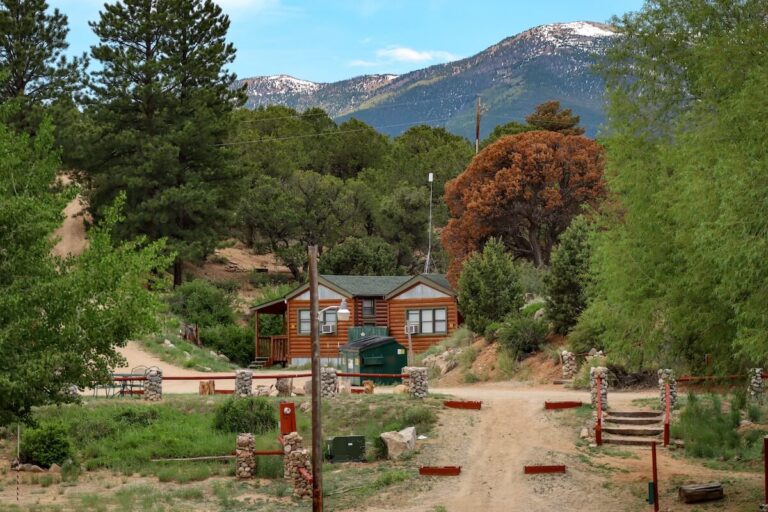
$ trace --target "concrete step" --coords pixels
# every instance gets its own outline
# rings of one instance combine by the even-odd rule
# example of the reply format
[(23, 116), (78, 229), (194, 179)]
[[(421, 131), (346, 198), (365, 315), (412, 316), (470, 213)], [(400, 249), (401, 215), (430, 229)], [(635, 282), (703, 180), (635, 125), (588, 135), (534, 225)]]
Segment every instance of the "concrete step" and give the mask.
[(607, 412), (608, 416), (612, 417), (633, 418), (644, 418), (663, 417), (663, 413), (660, 411), (634, 410), (626, 411), (621, 411), (611, 410)]
[(605, 423), (610, 423), (622, 425), (654, 425), (663, 423), (663, 417), (644, 418), (622, 417), (614, 417), (610, 415), (605, 418)]
[(627, 446), (639, 446), (650, 447), (654, 441), (657, 443), (657, 447), (662, 447), (662, 439), (655, 437), (616, 436), (609, 434), (602, 435), (602, 444), (609, 444)]
[(629, 427), (625, 426), (619, 427), (607, 426), (603, 426), (603, 432), (609, 434), (620, 436), (628, 436), (633, 437), (644, 436), (642, 437), (660, 435), (663, 431), (663, 427)]

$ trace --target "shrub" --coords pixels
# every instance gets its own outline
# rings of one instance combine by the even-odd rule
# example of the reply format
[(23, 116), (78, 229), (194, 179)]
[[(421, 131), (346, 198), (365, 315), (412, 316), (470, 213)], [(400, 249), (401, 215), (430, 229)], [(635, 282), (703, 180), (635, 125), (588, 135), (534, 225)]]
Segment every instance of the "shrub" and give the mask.
[(232, 397), (217, 407), (214, 417), (214, 428), (221, 431), (237, 433), (249, 432), (258, 435), (269, 432), (277, 428), (278, 422), (275, 409), (269, 401), (262, 397)]
[(685, 408), (681, 413), (679, 423), (673, 425), (673, 435), (685, 439), (685, 449), (688, 454), (697, 457), (711, 458), (722, 457), (726, 459), (740, 454), (742, 450), (747, 447), (738, 434), (740, 415), (738, 410), (732, 409), (728, 412), (724, 412), (720, 395), (713, 394), (701, 398), (689, 393)]
[(482, 252), (473, 255), (463, 265), (458, 285), (458, 300), (467, 325), (473, 332), (484, 333), (488, 324), (502, 319), (510, 313), (518, 312), (522, 304), (522, 293), (518, 271), (511, 256), (500, 241), (493, 239), (487, 242)]
[(478, 355), (478, 350), (474, 346), (470, 346), (465, 348), (459, 353), (458, 358), (459, 363), (462, 368), (466, 369), (470, 368), (476, 359)]
[(590, 281), (590, 260), (591, 248), (589, 243), (591, 231), (589, 224), (583, 216), (575, 217), (571, 224), (563, 233), (560, 238), (559, 244), (552, 253), (550, 270), (543, 280), (546, 286), (547, 305), (546, 303), (548, 317), (554, 324), (555, 332), (565, 334), (575, 325), (579, 316), (586, 306), (587, 300), (587, 287)]
[(545, 303), (541, 302), (532, 302), (524, 307), (521, 311), (521, 315), (527, 317), (533, 318), (537, 312), (545, 307)]
[(456, 348), (470, 345), (472, 340), (472, 334), (467, 327), (463, 326), (454, 331), (452, 334), (441, 343), (445, 348)]
[(575, 388), (589, 388), (590, 384), (590, 369), (593, 367), (607, 367), (608, 363), (606, 357), (594, 357), (589, 359), (589, 363), (586, 362), (580, 366), (576, 376), (574, 377), (572, 386)]
[(39, 427), (26, 430), (22, 436), (20, 451), (21, 462), (35, 464), (47, 468), (54, 464), (62, 464), (72, 456), (72, 448), (70, 438), (63, 426), (56, 424), (47, 424)]
[(520, 275), (520, 282), (523, 293), (538, 296), (545, 294), (545, 287), (544, 280), (547, 273), (544, 269), (536, 267), (533, 263), (527, 260), (520, 260), (516, 262)]
[(371, 237), (363, 238), (349, 237), (341, 243), (333, 247), (322, 255), (319, 262), (319, 271), (324, 274), (367, 275), (394, 275), (403, 273), (397, 263), (397, 252), (393, 246), (379, 237)]
[(241, 366), (246, 366), (252, 361), (254, 352), (253, 341), (253, 332), (250, 328), (234, 324), (224, 325), (218, 325), (201, 329), (200, 334), (200, 338), (204, 345), (214, 348), (219, 352), (225, 355), (232, 361)]
[(510, 351), (519, 355), (526, 354), (536, 351), (545, 342), (548, 331), (547, 325), (543, 322), (525, 316), (512, 315), (506, 319), (503, 325), (498, 332), (499, 341)]
[(249, 281), (253, 287), (258, 288), (266, 286), (272, 286), (288, 284), (295, 285), (295, 278), (290, 274), (286, 274), (262, 272), (255, 269), (250, 272)]
[(232, 302), (232, 295), (205, 280), (198, 279), (184, 283), (175, 289), (169, 300), (171, 310), (182, 317), (189, 323), (198, 324), (201, 328), (218, 324), (234, 324), (234, 313), (231, 306)]
[(495, 342), (498, 338), (498, 330), (504, 325), (500, 322), (492, 322), (487, 325), (485, 329), (484, 336), (487, 342)]

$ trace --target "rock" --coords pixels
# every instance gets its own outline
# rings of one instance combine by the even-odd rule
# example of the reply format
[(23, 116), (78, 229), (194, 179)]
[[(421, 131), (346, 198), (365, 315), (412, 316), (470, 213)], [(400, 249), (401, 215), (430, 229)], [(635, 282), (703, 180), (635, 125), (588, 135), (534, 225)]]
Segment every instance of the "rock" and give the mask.
[(364, 389), (364, 393), (367, 394), (374, 394), (374, 387), (375, 389), (374, 382), (371, 380), (366, 380), (362, 382)]
[(270, 396), (271, 388), (271, 386), (259, 385), (258, 385), (255, 392), (255, 396), (267, 397)]
[(223, 361), (228, 362), (230, 362), (230, 359), (224, 354), (219, 353), (218, 352), (217, 357)]
[(305, 413), (308, 413), (311, 409), (312, 405), (312, 401), (305, 401), (307, 402), (303, 402), (298, 406), (299, 410)]
[(409, 450), (414, 450), (416, 446), (416, 442), (417, 438), (416, 431), (415, 427), (410, 426), (398, 432), (405, 439), (407, 448)]
[(40, 473), (44, 472), (44, 470), (38, 466), (33, 464), (25, 463), (26, 464), (21, 464), (19, 465), (17, 470), (27, 472)]
[(351, 384), (345, 379), (341, 381), (340, 380), (338, 393), (341, 394), (351, 394)]
[(304, 394), (307, 396), (311, 396), (312, 392), (312, 381), (310, 380), (306, 380), (303, 386)]
[(581, 439), (587, 439), (589, 436), (589, 432), (587, 428), (586, 427), (581, 429), (580, 436)]
[(393, 390), (393, 394), (408, 394), (408, 387), (403, 384), (401, 384), (396, 386)]
[(175, 346), (170, 340), (166, 339), (164, 339), (163, 344), (166, 348), (174, 348)]
[(408, 450), (407, 441), (400, 432), (391, 431), (382, 433), (380, 437), (386, 446), (387, 450), (387, 458), (391, 460), (399, 460), (406, 452)]
[(537, 321), (543, 320), (545, 316), (545, 309), (543, 308), (539, 308), (534, 314), (533, 319)]
[(293, 394), (296, 396), (305, 396), (305, 392), (304, 389), (300, 388), (296, 388), (293, 390)]
[(590, 356), (594, 357), (598, 352), (596, 348), (593, 347), (589, 352), (589, 356)]
[(213, 350), (209, 350), (209, 353), (212, 357), (217, 358), (218, 356), (217, 352)]
[(277, 391), (277, 396), (290, 397), (292, 393), (293, 383), (293, 379), (289, 378), (278, 378), (276, 381), (275, 387)]
[(745, 419), (740, 421), (740, 427), (748, 427), (753, 425), (753, 422)]
[(186, 351), (183, 352), (183, 353), (186, 360), (188, 360), (192, 359), (192, 357), (190, 353)]
[(61, 471), (61, 467), (57, 464), (55, 463), (51, 465), (48, 471), (54, 473), (58, 473)]

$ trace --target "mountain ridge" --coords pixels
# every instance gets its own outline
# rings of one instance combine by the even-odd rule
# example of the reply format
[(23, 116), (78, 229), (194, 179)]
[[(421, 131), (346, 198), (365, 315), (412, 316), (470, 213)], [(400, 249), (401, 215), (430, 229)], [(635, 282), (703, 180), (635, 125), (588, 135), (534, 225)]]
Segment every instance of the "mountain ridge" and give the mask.
[(412, 125), (421, 123), (444, 127), (452, 132), (471, 138), (474, 133), (475, 97), (480, 96), (486, 110), (480, 132), (485, 136), (497, 125), (515, 120), (520, 122), (539, 103), (555, 99), (581, 117), (588, 134), (594, 135), (604, 120), (602, 95), (604, 83), (590, 68), (605, 51), (616, 33), (610, 25), (594, 22), (579, 21), (541, 25), (506, 38), (474, 55), (454, 61), (435, 65), (402, 74), (380, 74), (362, 75), (335, 82), (314, 82), (283, 74), (242, 79), (235, 86), (246, 86), (247, 107), (252, 108), (274, 104), (284, 105), (301, 111), (314, 107), (321, 107), (339, 122), (353, 117), (370, 124), (384, 133), (397, 135)]

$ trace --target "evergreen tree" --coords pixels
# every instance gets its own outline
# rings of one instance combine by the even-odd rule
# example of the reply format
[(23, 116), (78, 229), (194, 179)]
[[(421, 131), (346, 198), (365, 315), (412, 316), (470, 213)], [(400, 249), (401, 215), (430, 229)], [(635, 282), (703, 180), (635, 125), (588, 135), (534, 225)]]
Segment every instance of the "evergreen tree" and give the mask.
[(458, 299), (460, 308), (468, 327), (475, 333), (484, 333), (489, 323), (502, 321), (508, 314), (518, 312), (523, 304), (519, 273), (514, 263), (512, 255), (506, 252), (504, 244), (495, 239), (491, 239), (485, 245), (482, 252), (475, 253), (464, 262), (458, 284)]
[(552, 253), (550, 268), (544, 279), (547, 298), (546, 306), (547, 318), (553, 321), (555, 332), (565, 335), (576, 322), (582, 310), (586, 307), (587, 299), (587, 289), (590, 277), (589, 269), (590, 259), (590, 250), (589, 239), (591, 230), (588, 222), (582, 215), (573, 219), (569, 227), (561, 234), (558, 245)]
[(225, 40), (230, 20), (212, 0), (129, 0), (105, 5), (99, 20), (91, 25), (101, 42), (91, 52), (102, 68), (96, 73), (91, 111), (96, 129), (90, 142), (93, 150), (83, 164), (92, 182), (88, 202), (97, 221), (105, 208), (122, 190), (127, 193), (126, 217), (117, 228), (117, 235), (126, 240), (143, 233), (153, 239), (166, 238), (177, 255), (174, 265), (174, 284), (181, 284), (182, 261), (200, 259), (213, 250), (215, 243), (232, 220), (238, 192), (240, 172), (227, 148), (223, 147), (233, 109), (243, 98), (241, 92), (229, 89), (234, 77), (224, 69), (234, 59), (235, 49)]
[(558, 132), (567, 135), (581, 135), (585, 132), (584, 128), (577, 126), (580, 120), (579, 116), (573, 115), (571, 109), (561, 109), (559, 101), (548, 101), (537, 106), (533, 113), (526, 117), (527, 123), (535, 129)]
[(319, 271), (324, 274), (347, 275), (397, 275), (403, 273), (397, 266), (397, 256), (392, 246), (380, 238), (374, 237), (361, 238), (350, 237), (324, 253), (319, 263)]
[(4, 104), (4, 115), (8, 124), (17, 130), (32, 133), (42, 120), (44, 105), (60, 99), (65, 99), (77, 88), (81, 86), (82, 73), (85, 57), (68, 60), (63, 54), (68, 46), (66, 39), (68, 31), (67, 17), (57, 9), (50, 12), (46, 0), (0, 0), (0, 103)]

